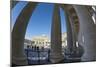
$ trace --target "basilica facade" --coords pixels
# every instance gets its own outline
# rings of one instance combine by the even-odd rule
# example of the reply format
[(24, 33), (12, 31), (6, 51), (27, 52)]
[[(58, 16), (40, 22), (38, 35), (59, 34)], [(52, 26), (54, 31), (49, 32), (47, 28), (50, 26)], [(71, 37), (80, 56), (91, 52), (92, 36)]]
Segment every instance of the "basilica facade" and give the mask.
[[(50, 38), (44, 34), (43, 35), (35, 36), (32, 37), (32, 40), (26, 39), (24, 41), (24, 47), (26, 50), (28, 45), (30, 48), (37, 46), (35, 47), (43, 48), (41, 47), (46, 48), (50, 48), (51, 42), (50, 43)], [(67, 45), (67, 33), (65, 32), (63, 33), (62, 34), (62, 48), (65, 48)]]

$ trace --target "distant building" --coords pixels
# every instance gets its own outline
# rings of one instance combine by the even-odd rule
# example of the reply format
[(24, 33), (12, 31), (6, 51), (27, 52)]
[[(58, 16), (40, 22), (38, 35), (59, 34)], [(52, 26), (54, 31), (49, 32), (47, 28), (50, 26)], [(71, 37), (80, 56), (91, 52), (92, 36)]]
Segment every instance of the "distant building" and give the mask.
[(34, 46), (35, 45), (39, 47), (49, 48), (50, 44), (50, 40), (46, 35), (42, 35), (40, 36), (34, 36), (32, 39), (32, 45)]
[(63, 33), (62, 34), (62, 46), (63, 48), (67, 46), (67, 33), (65, 32)]
[(24, 48), (27, 48), (29, 46), (31, 48), (32, 41), (28, 39), (25, 39), (24, 42)]
[[(32, 39), (32, 40), (25, 39), (24, 46), (25, 44), (24, 48), (28, 48), (27, 47), (31, 48), (35, 46), (40, 48), (44, 47), (45, 48), (50, 48), (50, 43), (51, 45), (50, 38), (48, 36), (44, 35), (39, 35), (41, 36), (34, 36)], [(67, 34), (66, 33), (62, 33), (62, 48), (66, 47), (67, 45)]]

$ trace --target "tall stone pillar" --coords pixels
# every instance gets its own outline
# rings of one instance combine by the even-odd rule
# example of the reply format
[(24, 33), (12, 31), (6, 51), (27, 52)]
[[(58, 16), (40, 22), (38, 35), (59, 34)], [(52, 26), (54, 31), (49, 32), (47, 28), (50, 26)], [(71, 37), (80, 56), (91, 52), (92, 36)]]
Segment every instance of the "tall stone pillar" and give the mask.
[[(68, 50), (66, 50), (70, 52), (68, 53), (75, 53), (76, 49), (76, 45), (77, 37), (77, 33), (75, 32), (77, 32), (75, 28), (76, 28), (75, 24), (75, 20), (76, 16), (75, 12), (72, 6), (71, 5), (67, 6), (69, 5), (62, 5), (63, 10), (64, 8), (65, 15), (66, 23), (67, 37), (67, 48)], [(68, 49), (68, 48), (69, 48), (70, 49)]]
[(52, 63), (56, 63), (61, 62), (64, 58), (62, 54), (62, 46), (61, 33), (61, 26), (60, 13), (59, 9), (58, 4), (55, 4), (54, 9), (53, 16), (53, 20), (52, 18), (53, 22), (52, 20), (51, 33), (51, 48), (50, 59)]
[(68, 12), (65, 12), (66, 24), (67, 36), (67, 45), (68, 53), (71, 53), (73, 49), (73, 41), (72, 28), (70, 18), (70, 16), (66, 13)]
[(72, 47), (71, 46), (72, 50), (72, 54), (73, 52), (75, 54), (77, 50), (77, 49), (76, 45), (78, 32), (75, 28), (76, 26), (75, 27), (75, 22), (73, 18), (73, 16), (69, 15), (69, 21), (71, 26), (71, 30), (72, 34), (69, 34), (73, 36), (71, 36), (72, 38), (73, 45), (71, 45)]
[[(78, 40), (77, 40), (78, 38), (77, 36), (78, 36), (78, 32), (77, 29), (75, 29), (76, 27), (75, 25), (76, 24), (73, 18), (70, 14), (69, 19), (71, 25), (72, 34), (71, 34), (72, 36), (71, 37), (72, 37), (72, 42), (74, 43), (72, 45), (70, 45), (72, 49), (71, 54), (72, 54), (72, 57), (76, 58), (75, 57), (80, 57), (82, 55), (82, 52), (81, 51), (83, 50), (80, 51), (79, 49), (82, 49), (82, 48), (80, 48), (80, 44), (78, 43)], [(77, 24), (78, 24), (78, 23)], [(78, 26), (78, 25), (77, 25)], [(81, 53), (80, 52), (81, 52)]]
[(82, 61), (92, 61), (96, 60), (96, 26), (93, 21), (91, 17), (88, 12), (88, 11), (85, 6), (79, 6), (73, 5), (73, 6), (75, 9), (79, 19), (80, 24), (79, 22), (80, 26), (78, 40), (79, 44), (83, 46), (84, 52), (83, 56), (82, 57)]
[(33, 11), (34, 10), (37, 3), (33, 3), (29, 2), (23, 9), (17, 19), (15, 24), (13, 28), (12, 35), (12, 63), (16, 65), (27, 65), (28, 64), (27, 59), (25, 55), (24, 48), (24, 39), (26, 30), (28, 23)]

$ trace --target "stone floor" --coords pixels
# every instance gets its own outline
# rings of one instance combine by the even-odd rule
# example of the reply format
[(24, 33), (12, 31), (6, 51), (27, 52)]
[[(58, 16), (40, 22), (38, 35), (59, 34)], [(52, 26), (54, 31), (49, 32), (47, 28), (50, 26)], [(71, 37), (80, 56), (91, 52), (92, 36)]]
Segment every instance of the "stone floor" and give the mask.
[[(31, 65), (38, 65), (49, 64), (53, 64), (49, 61), (47, 60), (37, 60), (39, 61), (33, 60), (29, 60), (28, 64)], [(69, 59), (65, 59), (62, 61), (58, 63), (72, 63), (77, 62), (81, 62), (80, 58), (67, 58)]]
[[(26, 49), (26, 53), (28, 62), (28, 65), (37, 65), (48, 64), (52, 64), (49, 59), (50, 59), (49, 54), (50, 56), (50, 51), (49, 50), (41, 51), (37, 51), (31, 50), (29, 48), (28, 53)], [(78, 56), (74, 54), (67, 54), (63, 52), (63, 54), (65, 58), (63, 61), (59, 62), (60, 63), (66, 63), (79, 62), (81, 61), (81, 58)]]

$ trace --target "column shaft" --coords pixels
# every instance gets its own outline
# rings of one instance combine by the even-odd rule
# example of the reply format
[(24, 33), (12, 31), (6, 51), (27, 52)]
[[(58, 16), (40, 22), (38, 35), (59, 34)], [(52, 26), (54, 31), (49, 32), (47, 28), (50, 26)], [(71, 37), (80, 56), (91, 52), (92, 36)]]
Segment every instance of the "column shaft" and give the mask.
[(53, 19), (52, 23), (51, 34), (51, 55), (50, 59), (52, 63), (56, 63), (62, 61), (63, 59), (62, 50), (62, 46), (61, 33), (61, 26), (60, 13), (59, 8), (57, 4), (55, 4), (53, 16), (53, 17), (52, 21)]
[(15, 24), (13, 28), (12, 35), (12, 63), (16, 65), (26, 65), (27, 63), (27, 58), (25, 57), (24, 46), (24, 39), (27, 26), (30, 18), (34, 9), (35, 9), (36, 3), (33, 3), (29, 2), (23, 9), (17, 19)]
[(72, 40), (73, 44), (71, 48), (72, 48), (72, 52), (74, 52), (75, 53), (77, 48), (76, 45), (77, 37), (78, 33), (75, 29), (75, 22), (70, 14), (69, 19), (69, 21), (71, 25), (71, 31), (72, 35), (71, 33), (72, 37)]
[(66, 20), (66, 24), (67, 36), (67, 48), (69, 53), (71, 53), (73, 49), (73, 41), (72, 28), (70, 18), (68, 14), (67, 13), (66, 11), (65, 13)]

